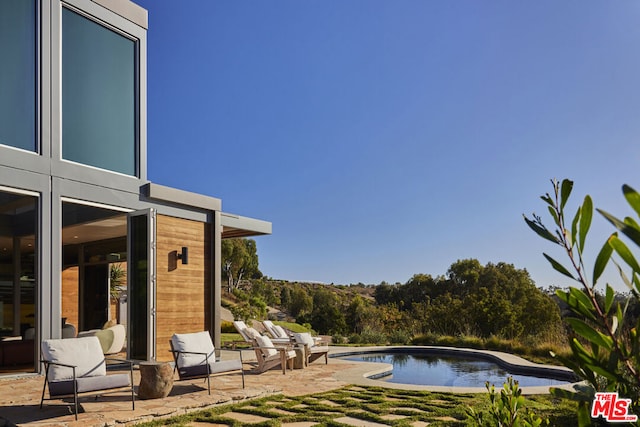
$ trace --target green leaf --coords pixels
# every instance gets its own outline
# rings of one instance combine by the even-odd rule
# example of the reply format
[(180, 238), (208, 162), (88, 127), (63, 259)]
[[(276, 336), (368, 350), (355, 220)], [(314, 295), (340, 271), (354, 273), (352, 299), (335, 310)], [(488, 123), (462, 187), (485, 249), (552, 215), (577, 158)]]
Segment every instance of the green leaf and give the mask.
[(609, 337), (595, 330), (583, 321), (577, 318), (567, 318), (565, 322), (569, 323), (573, 330), (582, 337), (599, 346), (610, 350), (613, 348), (613, 340)]
[(611, 245), (616, 252), (625, 262), (628, 266), (632, 268), (633, 272), (640, 272), (640, 266), (631, 252), (625, 244), (616, 236), (609, 240)]
[(554, 221), (554, 222), (558, 227), (560, 226), (560, 222), (559, 217), (554, 207), (553, 206), (549, 206), (548, 209), (549, 213), (552, 217)]
[(598, 254), (594, 265), (593, 280), (593, 285), (595, 285), (602, 274), (605, 268), (608, 263), (612, 253), (613, 249), (609, 242), (610, 237), (605, 243), (602, 248)]
[(640, 217), (640, 194), (632, 188), (626, 184), (622, 186), (623, 193), (629, 204)]
[(597, 209), (600, 214), (602, 215), (619, 230), (635, 243), (636, 245), (640, 246), (640, 228), (638, 228), (637, 223), (630, 218), (626, 218), (625, 221), (621, 221), (617, 218), (603, 210)]
[(606, 288), (605, 303), (605, 316), (609, 312), (614, 301), (615, 293), (613, 289), (610, 285), (607, 284)]
[(558, 239), (545, 227), (541, 226), (536, 222), (529, 219), (523, 215), (525, 221), (529, 227), (541, 237), (550, 241), (554, 243), (559, 244)]
[(543, 253), (543, 256), (550, 262), (552, 266), (555, 270), (572, 279), (577, 281), (577, 279), (563, 266), (551, 257), (545, 253)]
[(561, 290), (555, 291), (558, 298), (569, 306), (573, 312), (581, 315), (591, 320), (595, 320), (595, 316), (594, 314), (595, 308), (589, 297), (580, 290), (576, 288), (571, 287), (568, 293)]
[(611, 331), (615, 334), (619, 325), (618, 318), (619, 317), (613, 316), (612, 319)]
[(587, 367), (592, 371), (599, 375), (600, 375), (612, 381), (616, 381), (620, 378), (614, 373), (609, 371), (605, 368), (597, 365), (588, 365)]
[(578, 238), (578, 221), (580, 220), (582, 213), (581, 215), (582, 208), (578, 207), (576, 214), (572, 222), (571, 231), (571, 238), (573, 239), (570, 243), (570, 244), (573, 248), (574, 243), (579, 243)]
[[(620, 277), (625, 285), (632, 291), (634, 290), (634, 286), (627, 276), (624, 272), (620, 265), (617, 262), (613, 261), (614, 264), (618, 270), (619, 274)], [(640, 288), (637, 289), (640, 290)]]
[(560, 193), (561, 197), (560, 210), (563, 210), (566, 203), (571, 193), (573, 186), (573, 181), (566, 179), (565, 178), (562, 182), (561, 187), (561, 191)]
[(593, 204), (591, 199), (589, 195), (586, 195), (581, 210), (580, 223), (578, 241), (580, 253), (583, 252), (587, 234), (590, 228), (591, 223), (593, 215)]
[(548, 205), (553, 206), (554, 206), (554, 202), (550, 195), (547, 192), (544, 196), (540, 196), (542, 200), (546, 202)]

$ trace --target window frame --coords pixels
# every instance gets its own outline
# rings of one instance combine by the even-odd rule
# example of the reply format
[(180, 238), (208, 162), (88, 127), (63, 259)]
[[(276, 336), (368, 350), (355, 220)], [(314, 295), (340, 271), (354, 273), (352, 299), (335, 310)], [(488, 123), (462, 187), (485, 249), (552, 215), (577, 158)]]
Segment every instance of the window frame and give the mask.
[(43, 68), (42, 63), (42, 44), (43, 22), (41, 10), (42, 10), (42, 0), (32, 0), (34, 9), (33, 24), (34, 50), (33, 51), (33, 69), (34, 77), (33, 82), (34, 96), (33, 100), (34, 104), (33, 125), (33, 148), (29, 149), (13, 145), (4, 144), (0, 143), (0, 149), (14, 150), (18, 153), (37, 154), (41, 154), (41, 102), (42, 82), (41, 73)]
[[(64, 177), (89, 183), (104, 184), (105, 174), (109, 176), (110, 183), (119, 188), (138, 185), (140, 180), (147, 180), (146, 121), (146, 29), (103, 7), (93, 1), (85, 0), (67, 0), (63, 1), (55, 1), (51, 8), (52, 59), (51, 118), (51, 149), (52, 175)], [(134, 174), (132, 175), (63, 158), (62, 151), (62, 100), (62, 29), (62, 17), (63, 7), (130, 40), (134, 43), (134, 146)]]

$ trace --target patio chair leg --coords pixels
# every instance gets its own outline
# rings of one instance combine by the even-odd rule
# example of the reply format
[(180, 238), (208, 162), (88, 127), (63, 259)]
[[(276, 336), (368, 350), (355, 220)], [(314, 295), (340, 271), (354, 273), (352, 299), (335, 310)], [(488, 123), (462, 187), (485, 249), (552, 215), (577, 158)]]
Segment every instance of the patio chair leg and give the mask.
[(75, 417), (76, 422), (78, 419), (78, 401), (77, 386), (75, 380), (74, 381), (74, 401)]
[(48, 363), (47, 365), (46, 363), (45, 376), (42, 393), (40, 405), (40, 409), (42, 409), (47, 382), (49, 367)]
[[(135, 410), (135, 396), (134, 391), (133, 372), (133, 364), (130, 364), (130, 374), (131, 388), (132, 406), (132, 410)], [(174, 372), (175, 374), (175, 370), (174, 368)]]

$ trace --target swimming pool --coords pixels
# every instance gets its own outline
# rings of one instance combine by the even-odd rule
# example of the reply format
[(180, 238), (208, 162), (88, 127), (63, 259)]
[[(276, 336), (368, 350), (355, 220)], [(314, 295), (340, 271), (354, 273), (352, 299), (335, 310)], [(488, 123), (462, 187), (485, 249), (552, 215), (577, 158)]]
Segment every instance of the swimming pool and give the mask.
[(472, 354), (455, 351), (433, 351), (404, 348), (351, 354), (339, 357), (346, 360), (383, 363), (393, 365), (393, 370), (381, 373), (372, 378), (395, 384), (405, 384), (452, 387), (479, 387), (484, 388), (487, 381), (499, 388), (506, 380), (509, 375), (519, 382), (520, 387), (538, 387), (565, 386), (576, 380), (573, 374), (568, 371), (527, 366), (517, 366), (504, 363), (490, 356), (482, 354)]

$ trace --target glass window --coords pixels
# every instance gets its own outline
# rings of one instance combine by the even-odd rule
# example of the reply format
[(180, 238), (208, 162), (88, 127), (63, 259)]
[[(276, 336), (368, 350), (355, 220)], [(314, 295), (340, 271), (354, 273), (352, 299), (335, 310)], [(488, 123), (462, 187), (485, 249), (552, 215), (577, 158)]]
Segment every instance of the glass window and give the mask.
[(36, 293), (38, 280), (37, 275), (37, 216), (38, 199), (34, 196), (0, 191), (0, 340), (8, 336), (21, 341), (20, 345), (5, 347), (4, 358), (0, 358), (0, 372), (10, 370), (14, 372), (23, 371), (34, 371), (34, 341), (37, 324)]
[(62, 24), (62, 155), (64, 159), (130, 175), (137, 175), (137, 153), (136, 120), (137, 107), (136, 84), (136, 42), (112, 30), (63, 7)]
[(36, 23), (35, 1), (15, 0), (1, 0), (0, 5), (0, 65), (0, 121), (0, 144), (6, 145), (32, 151), (36, 150)]

